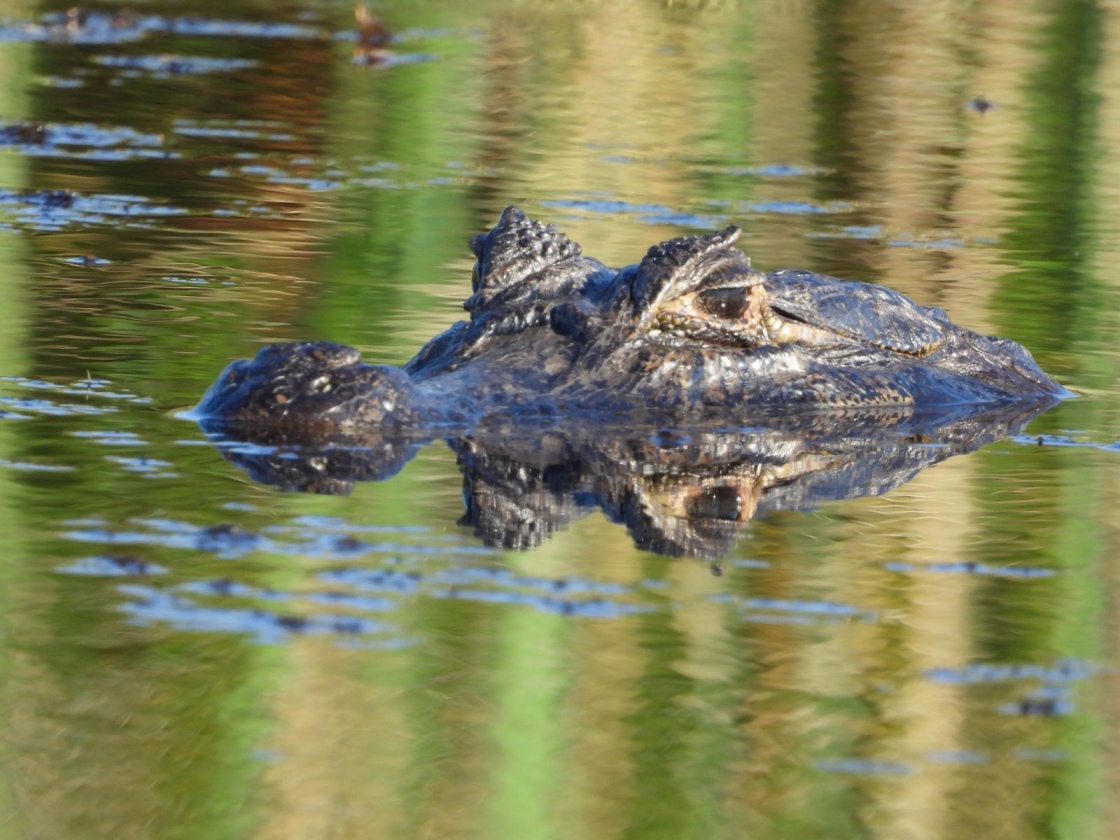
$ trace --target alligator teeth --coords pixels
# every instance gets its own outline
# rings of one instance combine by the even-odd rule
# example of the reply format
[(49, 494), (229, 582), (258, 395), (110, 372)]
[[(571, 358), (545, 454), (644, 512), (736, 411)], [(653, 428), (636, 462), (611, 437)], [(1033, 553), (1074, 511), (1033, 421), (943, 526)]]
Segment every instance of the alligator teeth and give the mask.
[(764, 315), (762, 320), (763, 330), (769, 340), (776, 340), (782, 331), (783, 325), (780, 319), (771, 311), (767, 311)]

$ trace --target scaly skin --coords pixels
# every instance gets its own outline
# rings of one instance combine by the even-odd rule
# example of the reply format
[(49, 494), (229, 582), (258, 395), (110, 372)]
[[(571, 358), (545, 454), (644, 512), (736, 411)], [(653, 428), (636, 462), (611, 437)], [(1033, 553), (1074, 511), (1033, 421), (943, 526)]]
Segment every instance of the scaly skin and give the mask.
[(206, 393), (193, 415), (225, 425), (333, 431), (372, 429), (463, 429), (491, 422), (571, 424), (631, 418), (645, 422), (749, 422), (752, 416), (888, 407), (904, 413), (944, 405), (1053, 404), (1070, 393), (1044, 373), (1021, 345), (959, 328), (939, 309), (922, 307), (890, 289), (797, 271), (758, 272), (734, 245), (740, 229), (733, 227), (709, 236), (677, 238), (652, 247), (640, 264), (614, 270), (587, 256), (564, 235), (510, 207), (493, 230), (470, 241), (477, 260), (471, 296), (464, 305), (471, 317), (431, 341), (403, 369), (363, 364), (356, 350), (327, 342), (266, 346), (253, 360), (233, 363)]

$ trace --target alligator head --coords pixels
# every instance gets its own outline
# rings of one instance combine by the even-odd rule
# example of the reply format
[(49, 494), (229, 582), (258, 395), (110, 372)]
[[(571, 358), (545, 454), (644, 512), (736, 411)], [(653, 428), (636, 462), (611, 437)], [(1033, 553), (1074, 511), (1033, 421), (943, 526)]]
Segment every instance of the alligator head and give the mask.
[(487, 420), (574, 423), (639, 416), (651, 422), (715, 420), (744, 423), (756, 415), (880, 406), (920, 406), (1032, 402), (1048, 406), (1069, 393), (1045, 374), (1021, 345), (958, 328), (941, 310), (923, 307), (891, 289), (798, 271), (759, 272), (735, 245), (741, 230), (733, 226), (711, 235), (679, 237), (653, 246), (640, 263), (616, 271), (587, 256), (568, 237), (511, 206), (492, 231), (470, 240), (476, 258), (472, 294), (464, 304), (471, 317), (429, 342), (403, 370), (361, 363), (356, 350), (331, 343), (287, 344), (264, 348), (255, 359), (230, 365), (193, 413), (216, 422), (330, 429), (399, 428), (440, 425), (472, 426)]

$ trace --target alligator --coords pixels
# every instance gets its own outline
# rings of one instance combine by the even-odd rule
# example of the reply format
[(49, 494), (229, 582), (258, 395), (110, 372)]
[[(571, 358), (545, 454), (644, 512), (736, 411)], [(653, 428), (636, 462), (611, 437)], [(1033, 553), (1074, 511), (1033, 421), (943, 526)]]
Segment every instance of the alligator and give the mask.
[(190, 415), (211, 429), (267, 428), (308, 435), (393, 429), (445, 437), (492, 423), (560, 427), (600, 423), (745, 424), (770, 416), (872, 409), (918, 413), (948, 406), (1052, 406), (1071, 393), (1043, 372), (1026, 349), (1013, 341), (984, 335), (953, 324), (942, 308), (921, 306), (891, 288), (789, 269), (763, 274), (735, 244), (741, 229), (734, 225), (714, 234), (678, 237), (653, 246), (639, 263), (616, 270), (582, 253), (581, 247), (551, 225), (530, 219), (518, 207), (508, 207), (490, 232), (470, 239), (475, 259), (471, 294), (463, 304), (470, 316), (428, 342), (403, 368), (365, 363), (354, 348), (323, 341), (272, 345), (226, 368)]

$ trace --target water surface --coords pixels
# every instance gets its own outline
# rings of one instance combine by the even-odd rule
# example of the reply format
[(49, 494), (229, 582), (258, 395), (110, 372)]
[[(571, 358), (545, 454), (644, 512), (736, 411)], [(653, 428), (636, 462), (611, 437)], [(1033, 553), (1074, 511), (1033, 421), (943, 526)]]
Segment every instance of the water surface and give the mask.
[[(866, 4), (764, 0), (737, 3), (383, 2), (377, 9), (393, 35), (384, 52), (364, 50), (347, 3), (154, 2), (73, 9), (15, 1), (0, 5), (0, 508), (7, 543), (0, 566), (0, 835), (14, 837), (635, 837), (1113, 837), (1117, 829), (1117, 668), (1120, 457), (1120, 235), (1120, 19), (1114, 4), (1089, 2)], [(881, 493), (758, 512), (708, 557), (670, 557), (670, 542), (637, 544), (616, 509), (576, 496), (572, 514), (520, 552), (461, 520), (465, 452), (438, 442), (419, 448), (390, 481), (359, 481), (345, 494), (294, 493), (256, 482), (192, 423), (177, 419), (227, 363), (273, 341), (315, 338), (351, 343), (373, 361), (403, 364), (428, 336), (459, 319), (473, 260), (465, 244), (511, 202), (560, 227), (608, 264), (634, 263), (657, 240), (737, 223), (757, 267), (794, 266), (893, 286), (970, 327), (1023, 341), (1048, 371), (1082, 395), (979, 450), (941, 458)], [(688, 455), (687, 441), (650, 435), (642, 445)]]

